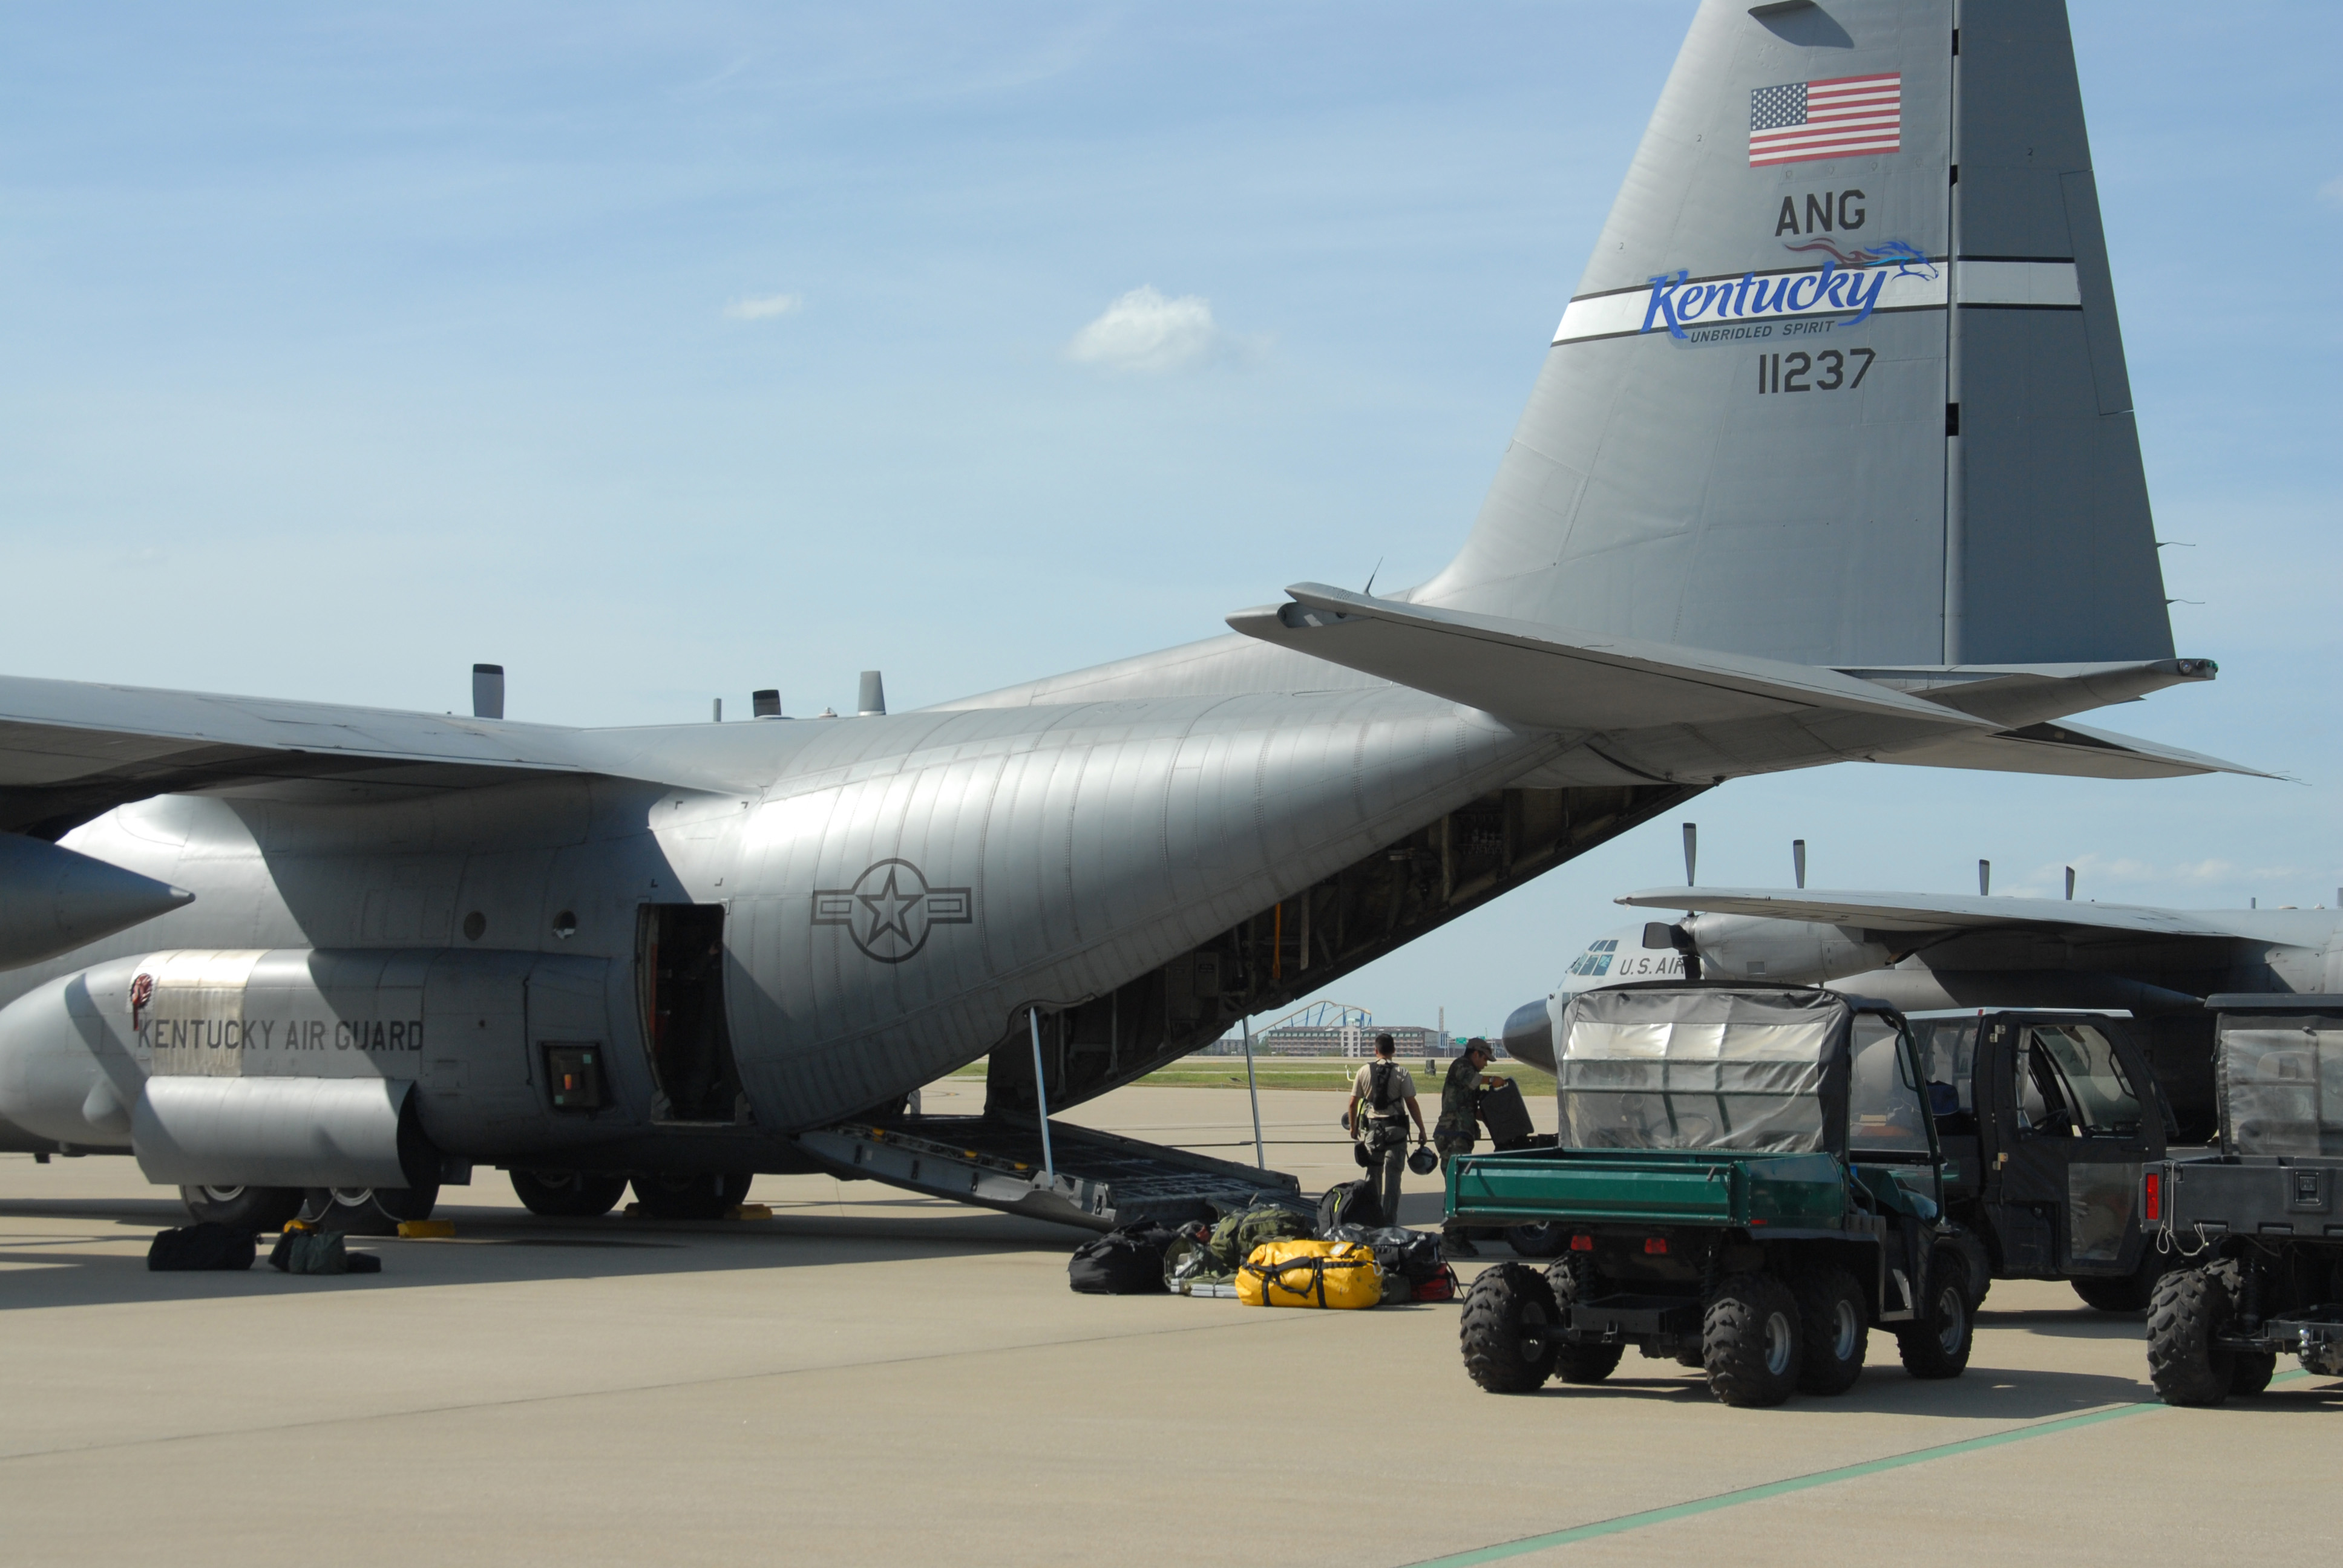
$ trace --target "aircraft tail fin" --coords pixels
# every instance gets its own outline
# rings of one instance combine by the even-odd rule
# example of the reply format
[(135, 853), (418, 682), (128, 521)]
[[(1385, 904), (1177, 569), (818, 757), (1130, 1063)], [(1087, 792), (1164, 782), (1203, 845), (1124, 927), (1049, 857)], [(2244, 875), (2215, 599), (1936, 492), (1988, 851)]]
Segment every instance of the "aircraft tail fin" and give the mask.
[(1767, 5), (1711, 0), (1699, 11), (1473, 531), (1454, 561), (1407, 598), (1415, 603), (1816, 666), (2011, 665), (2167, 659), (2173, 650), (2065, 8), (2043, 0), (1854, 0)]

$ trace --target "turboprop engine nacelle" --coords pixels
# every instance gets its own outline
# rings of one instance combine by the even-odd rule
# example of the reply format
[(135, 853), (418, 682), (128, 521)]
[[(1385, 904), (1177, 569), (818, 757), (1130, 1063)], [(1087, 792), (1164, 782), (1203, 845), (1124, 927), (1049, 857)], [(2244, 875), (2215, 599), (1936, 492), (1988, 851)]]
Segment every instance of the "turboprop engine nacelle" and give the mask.
[(1897, 955), (1860, 930), (1831, 924), (1753, 916), (1706, 913), (1692, 915), (1673, 929), (1687, 937), (1699, 956), (1702, 979), (1752, 979), (1815, 985), (1889, 966)]
[[(149, 1180), (170, 1184), (400, 1187), (435, 1179), (441, 1154), (470, 1161), (612, 1138), (633, 1128), (651, 1099), (628, 1066), (639, 1052), (612, 1052), (608, 965), (599, 958), (489, 950), (168, 950), (114, 960), (50, 981), (0, 1010), (0, 1119), (65, 1149), (132, 1149)], [(591, 1094), (553, 1094), (551, 1074), (574, 1068), (583, 1051), (593, 1060)]]

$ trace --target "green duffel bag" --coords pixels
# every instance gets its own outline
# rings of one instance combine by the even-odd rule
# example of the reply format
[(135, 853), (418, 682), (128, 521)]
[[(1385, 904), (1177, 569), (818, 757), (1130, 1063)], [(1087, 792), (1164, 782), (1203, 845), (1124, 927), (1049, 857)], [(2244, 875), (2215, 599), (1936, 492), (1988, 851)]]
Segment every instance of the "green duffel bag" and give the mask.
[(1315, 1239), (1313, 1220), (1289, 1208), (1272, 1204), (1257, 1204), (1243, 1211), (1225, 1216), (1213, 1227), (1208, 1247), (1220, 1265), (1232, 1275), (1260, 1245), (1275, 1241)]

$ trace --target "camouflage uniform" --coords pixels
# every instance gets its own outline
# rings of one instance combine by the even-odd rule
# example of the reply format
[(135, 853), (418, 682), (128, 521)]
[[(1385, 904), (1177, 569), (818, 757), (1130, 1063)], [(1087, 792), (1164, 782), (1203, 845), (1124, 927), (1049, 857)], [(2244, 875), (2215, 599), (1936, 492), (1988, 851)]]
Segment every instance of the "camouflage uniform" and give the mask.
[(1434, 1129), (1433, 1142), (1441, 1156), (1443, 1173), (1453, 1156), (1469, 1152), (1476, 1142), (1478, 1127), (1473, 1098), (1481, 1072), (1469, 1053), (1458, 1057), (1449, 1069), (1443, 1085), (1440, 1114)]
[[(1470, 1151), (1476, 1141), (1478, 1127), (1473, 1097), (1480, 1080), (1480, 1069), (1470, 1050), (1453, 1060), (1443, 1083), (1441, 1110), (1433, 1138), (1445, 1173), (1454, 1157)], [(1451, 1219), (1443, 1223), (1442, 1231), (1443, 1256), (1460, 1259), (1480, 1255), (1466, 1229)]]

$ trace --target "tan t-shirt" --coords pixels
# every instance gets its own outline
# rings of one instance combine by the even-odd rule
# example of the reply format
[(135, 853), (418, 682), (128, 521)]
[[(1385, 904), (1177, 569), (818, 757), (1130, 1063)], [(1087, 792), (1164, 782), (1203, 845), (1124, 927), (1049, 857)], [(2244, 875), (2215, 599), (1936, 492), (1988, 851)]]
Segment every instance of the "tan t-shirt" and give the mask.
[(1353, 1089), (1359, 1099), (1362, 1114), (1370, 1117), (1387, 1115), (1396, 1117), (1405, 1117), (1405, 1101), (1416, 1094), (1414, 1082), (1405, 1068), (1394, 1062), (1392, 1069), (1392, 1101), (1387, 1111), (1379, 1111), (1374, 1107), (1373, 1083), (1376, 1062), (1372, 1060), (1361, 1066), (1354, 1077)]

